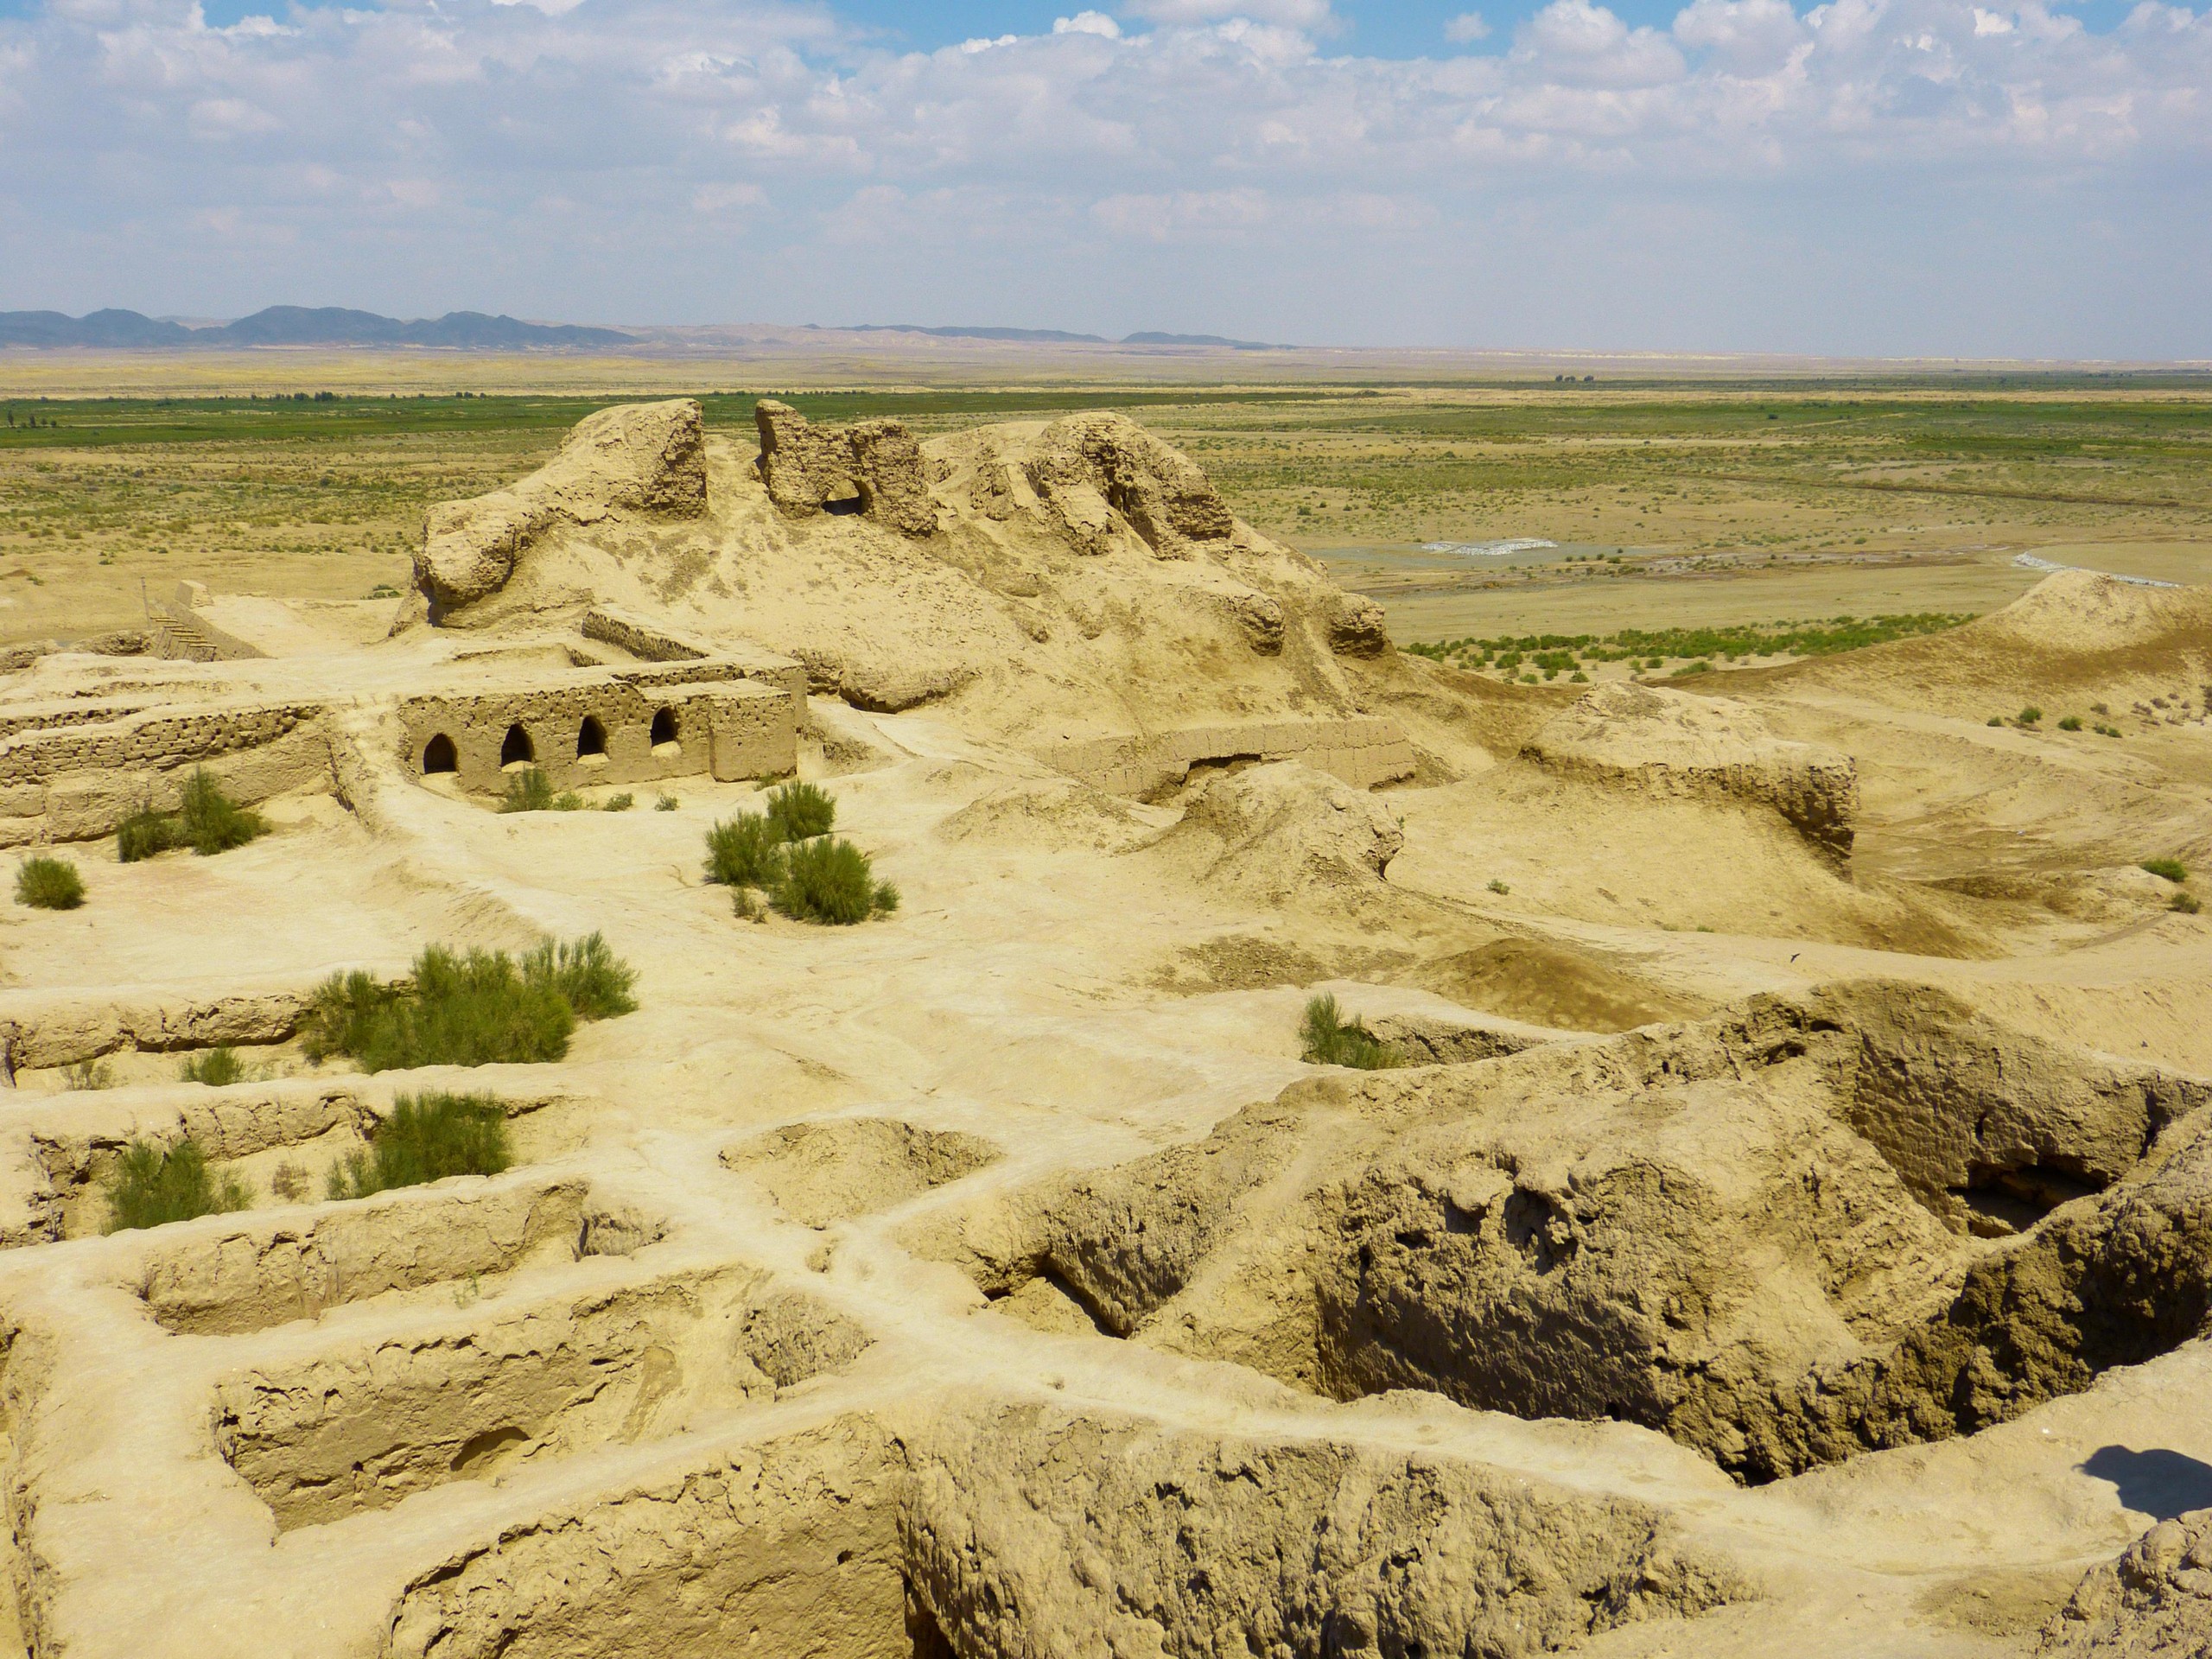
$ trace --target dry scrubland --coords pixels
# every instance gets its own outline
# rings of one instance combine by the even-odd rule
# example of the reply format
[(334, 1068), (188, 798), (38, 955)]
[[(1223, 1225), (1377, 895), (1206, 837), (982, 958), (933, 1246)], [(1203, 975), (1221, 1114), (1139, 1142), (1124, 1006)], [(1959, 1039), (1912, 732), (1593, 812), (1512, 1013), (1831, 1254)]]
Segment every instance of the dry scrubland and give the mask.
[[(2184, 1655), (2212, 1644), (2212, 922), (2196, 910), (2212, 849), (2212, 413), (2191, 383), (2109, 380), (928, 388), (632, 403), (472, 359), (442, 388), (401, 357), (303, 363), (206, 397), (134, 360), (134, 401), (66, 401), (67, 359), (1, 429), (0, 834), (24, 872), (0, 923), (0, 1484), (16, 1641), (75, 1656), (1125, 1656)], [(1423, 538), (1566, 543), (1508, 567), (1416, 553)], [(2018, 551), (2190, 583), (2164, 588), (2015, 566)], [(1750, 655), (1660, 631), (1761, 626)]]

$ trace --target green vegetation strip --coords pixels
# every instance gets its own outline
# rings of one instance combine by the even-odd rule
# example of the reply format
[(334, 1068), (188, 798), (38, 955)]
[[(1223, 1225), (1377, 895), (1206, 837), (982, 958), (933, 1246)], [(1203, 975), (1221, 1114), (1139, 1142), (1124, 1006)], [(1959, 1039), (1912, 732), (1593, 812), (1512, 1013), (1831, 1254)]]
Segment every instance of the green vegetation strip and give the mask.
[(1406, 652), (1440, 662), (1473, 658), (1510, 670), (1528, 662), (1542, 670), (1573, 668), (1577, 660), (1602, 662), (1678, 658), (1734, 658), (1786, 654), (1803, 657), (1834, 654), (1899, 639), (1948, 631), (1973, 620), (1973, 613), (1920, 613), (1858, 618), (1846, 614), (1825, 620), (1655, 630), (1624, 629), (1605, 635), (1539, 634), (1461, 639), (1405, 645)]

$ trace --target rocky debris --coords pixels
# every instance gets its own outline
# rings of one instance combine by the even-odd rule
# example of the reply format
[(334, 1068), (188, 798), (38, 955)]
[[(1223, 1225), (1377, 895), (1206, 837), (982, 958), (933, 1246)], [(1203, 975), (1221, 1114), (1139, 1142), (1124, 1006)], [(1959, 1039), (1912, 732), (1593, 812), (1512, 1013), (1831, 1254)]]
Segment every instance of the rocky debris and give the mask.
[(1192, 542), (1216, 542), (1230, 537), (1234, 524), (1229, 509), (1201, 468), (1126, 416), (1102, 411), (1067, 416), (1046, 427), (1031, 448), (1026, 472), (1033, 489), (1059, 513), (1083, 551), (1103, 552), (1112, 527), (1107, 507), (1118, 513), (1159, 556), (1185, 556)]
[(866, 420), (841, 427), (817, 425), (779, 400), (760, 400), (753, 412), (760, 444), (758, 470), (772, 501), (785, 512), (803, 517), (822, 512), (855, 512), (913, 537), (928, 537), (937, 529), (936, 510), (928, 490), (928, 472), (918, 444), (903, 423), (886, 419)]
[(1370, 658), (1384, 656), (1393, 650), (1384, 611), (1377, 602), (1365, 596), (1338, 590), (1331, 595), (1325, 616), (1326, 633), (1331, 648), (1341, 655)]
[(579, 423), (547, 465), (509, 488), (467, 500), (436, 504), (426, 516), (423, 543), (415, 559), (416, 584), (430, 603), (433, 615), (483, 599), (505, 585), (524, 550), (556, 524), (597, 524), (614, 512), (632, 512), (668, 518), (695, 518), (706, 512), (707, 492), (701, 406), (691, 399), (620, 406), (598, 410)]
[(2126, 1655), (2131, 1659), (2199, 1659), (2212, 1649), (2212, 1510), (2201, 1510), (2161, 1521), (2113, 1561), (2090, 1570), (2063, 1610), (2044, 1627), (2038, 1651), (2056, 1659), (2089, 1659), (2090, 1656)]
[(1204, 879), (1261, 902), (1354, 902), (1384, 891), (1384, 871), (1404, 844), (1403, 832), (1382, 801), (1299, 761), (1286, 760), (1222, 772), (1192, 787), (1182, 820), (1154, 844), (1154, 854), (1198, 869)]
[(950, 1131), (925, 1129), (899, 1119), (867, 1117), (826, 1119), (786, 1126), (724, 1151), (724, 1165), (747, 1173), (793, 1219), (815, 1228), (887, 1208), (988, 1166), (1002, 1155), (998, 1147), (979, 1137)]
[(843, 1370), (870, 1345), (872, 1339), (861, 1325), (812, 1297), (797, 1292), (779, 1292), (767, 1297), (747, 1312), (737, 1338), (740, 1351), (780, 1389)]
[(1817, 846), (1840, 858), (1849, 855), (1859, 799), (1855, 765), (1847, 754), (1823, 746), (1777, 739), (1756, 711), (1739, 702), (1631, 683), (1603, 683), (1539, 728), (1522, 750), (1525, 755), (1555, 771), (1630, 785), (1649, 795), (1737, 799), (1771, 808)]
[(899, 1530), (915, 1593), (956, 1654), (1030, 1659), (1058, 1655), (1268, 1654), (1286, 1659), (1440, 1654), (1512, 1658), (1551, 1653), (1637, 1619), (1691, 1616), (1757, 1593), (1731, 1563), (1678, 1540), (1658, 1512), (1628, 1499), (1586, 1497), (1443, 1452), (1395, 1453), (1319, 1440), (1280, 1440), (1169, 1429), (1103, 1414), (1021, 1404), (950, 1417), (917, 1437)]

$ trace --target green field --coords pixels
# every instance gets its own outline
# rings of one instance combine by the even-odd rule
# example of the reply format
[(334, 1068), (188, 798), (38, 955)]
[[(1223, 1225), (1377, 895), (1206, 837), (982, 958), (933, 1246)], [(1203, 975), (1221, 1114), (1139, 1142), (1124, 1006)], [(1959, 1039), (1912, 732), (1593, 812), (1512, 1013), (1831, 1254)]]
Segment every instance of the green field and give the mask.
[[(1497, 571), (1456, 561), (1377, 577), (1375, 587), (1406, 639), (1542, 631), (1601, 634), (1625, 626), (1703, 626), (1824, 615), (1986, 608), (2025, 583), (2001, 569), (2013, 550), (2089, 543), (2138, 553), (2192, 581), (2212, 543), (2212, 381), (2179, 377), (2012, 376), (1755, 382), (1674, 381), (1188, 388), (1123, 385), (782, 392), (710, 387), (701, 393), (711, 429), (748, 436), (755, 399), (773, 394), (824, 420), (893, 415), (925, 435), (996, 419), (1043, 419), (1080, 408), (1122, 409), (1192, 454), (1258, 528), (1309, 549), (1408, 549), (1421, 542), (1524, 537), (1622, 550), (1645, 580), (1594, 589), (1589, 567)], [(497, 487), (543, 461), (576, 420), (620, 395), (390, 394), (303, 389), (249, 396), (0, 399), (0, 637), (22, 639), (122, 624), (183, 575), (234, 589), (347, 598), (403, 582), (427, 505)], [(1741, 604), (1707, 593), (1681, 616), (1651, 610), (1694, 581), (1737, 584)], [(1860, 596), (1840, 562), (1878, 561), (1883, 591)], [(1993, 573), (1960, 590), (1961, 561)], [(1912, 573), (1947, 569), (1949, 587)]]

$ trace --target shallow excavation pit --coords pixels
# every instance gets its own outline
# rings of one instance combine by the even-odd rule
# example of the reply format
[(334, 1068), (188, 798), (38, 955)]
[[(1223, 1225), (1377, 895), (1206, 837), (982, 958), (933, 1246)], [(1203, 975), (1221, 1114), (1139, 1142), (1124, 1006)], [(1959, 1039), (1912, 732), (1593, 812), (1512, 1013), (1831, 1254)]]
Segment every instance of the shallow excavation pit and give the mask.
[[(988, 1294), (1049, 1276), (1109, 1332), (1180, 1351), (1236, 1361), (1338, 1399), (1410, 1388), (1527, 1417), (1616, 1418), (1661, 1430), (1752, 1483), (1874, 1450), (1976, 1432), (2197, 1335), (2212, 1309), (2212, 1215), (2188, 1196), (2212, 1179), (2212, 1084), (2012, 1033), (1935, 993), (1861, 982), (1792, 1001), (1764, 997), (1715, 1019), (1473, 1063), (1311, 1081), (1228, 1118), (1202, 1141), (1020, 1196), (963, 1260)], [(2011, 1223), (1974, 1196), (1994, 1186), (2017, 1207)]]
[(775, 1397), (778, 1391), (851, 1363), (868, 1341), (853, 1323), (794, 1293), (777, 1293), (766, 1275), (744, 1267), (668, 1275), (509, 1307), (456, 1285), (452, 1313), (424, 1317), (415, 1332), (278, 1370), (249, 1369), (218, 1384), (213, 1423), (218, 1452), (270, 1507), (282, 1531), (335, 1520), (453, 1480), (485, 1477), (517, 1464), (570, 1455), (594, 1446), (676, 1434), (701, 1415)]

